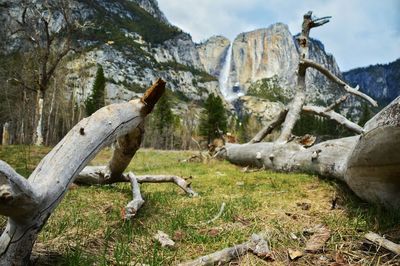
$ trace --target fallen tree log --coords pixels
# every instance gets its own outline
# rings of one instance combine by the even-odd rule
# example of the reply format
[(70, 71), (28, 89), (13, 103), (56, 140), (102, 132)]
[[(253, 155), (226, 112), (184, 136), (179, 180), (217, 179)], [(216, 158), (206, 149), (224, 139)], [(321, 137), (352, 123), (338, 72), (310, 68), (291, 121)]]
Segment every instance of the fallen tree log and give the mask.
[[(165, 82), (160, 79), (151, 87), (147, 90), (142, 99), (134, 100), (125, 103), (109, 105), (99, 110), (91, 116), (82, 120), (56, 145), (50, 153), (45, 156), (27, 180), (17, 174), (5, 163), (0, 163), (0, 182), (1, 186), (0, 197), (0, 214), (9, 217), (7, 225), (0, 238), (0, 265), (25, 265), (29, 264), (30, 255), (38, 234), (54, 210), (65, 195), (69, 187), (81, 171), (100, 150), (115, 140), (122, 144), (124, 140), (128, 141), (129, 147), (125, 150), (126, 146), (122, 146), (114, 155), (121, 158), (113, 160), (109, 167), (110, 171), (109, 178), (118, 178), (129, 163), (128, 158), (132, 158), (139, 146), (143, 132), (141, 128), (145, 118), (152, 110), (154, 106), (165, 91)], [(130, 153), (125, 157), (124, 151)]]
[(322, 176), (332, 177), (346, 182), (349, 186), (358, 196), (367, 201), (383, 205), (390, 208), (400, 209), (400, 96), (368, 122), (365, 127), (362, 135), (326, 141), (308, 148), (294, 142), (282, 143), (271, 142), (252, 144), (226, 144), (222, 156), (232, 163), (244, 166), (251, 166), (288, 172), (305, 172), (312, 173)]
[[(281, 133), (275, 142), (242, 145), (226, 144), (219, 154), (234, 164), (291, 172), (296, 171), (312, 173), (323, 176), (333, 177), (344, 181), (362, 199), (391, 208), (400, 209), (400, 139), (400, 97), (396, 99), (373, 118), (362, 128), (341, 115), (333, 111), (349, 97), (343, 96), (328, 107), (316, 106), (304, 106), (305, 100), (305, 80), (306, 72), (309, 67), (314, 68), (332, 81), (338, 84), (349, 94), (353, 94), (367, 101), (373, 106), (377, 106), (377, 102), (367, 95), (350, 86), (325, 67), (308, 59), (308, 47), (310, 30), (329, 22), (329, 16), (320, 19), (313, 17), (311, 11), (304, 15), (301, 34), (297, 39), (299, 46), (299, 60), (297, 85), (295, 97), (290, 104), (288, 112), (282, 125)], [(350, 137), (326, 141), (310, 147), (306, 147), (293, 141), (292, 131), (302, 111), (330, 118), (360, 135)], [(265, 137), (269, 124), (257, 135), (257, 140), (262, 139), (258, 136)], [(279, 117), (273, 121), (280, 121)]]

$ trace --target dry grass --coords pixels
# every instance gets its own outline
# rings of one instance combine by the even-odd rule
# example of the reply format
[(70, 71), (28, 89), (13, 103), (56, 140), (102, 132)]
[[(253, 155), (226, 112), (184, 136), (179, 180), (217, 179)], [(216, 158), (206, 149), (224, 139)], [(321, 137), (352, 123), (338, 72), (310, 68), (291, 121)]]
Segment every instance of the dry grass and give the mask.
[[(286, 174), (266, 171), (243, 173), (241, 169), (226, 162), (214, 161), (207, 163), (178, 163), (182, 159), (187, 158), (193, 153), (141, 150), (128, 168), (138, 174), (172, 174), (186, 177), (193, 176), (193, 187), (201, 196), (197, 198), (189, 198), (173, 184), (145, 184), (141, 186), (145, 204), (133, 221), (122, 221), (121, 210), (132, 197), (128, 183), (109, 186), (80, 187), (70, 191), (50, 219), (40, 235), (35, 250), (40, 253), (39, 262), (54, 265), (131, 265), (139, 264), (158, 265), (170, 265), (206, 254), (246, 241), (252, 233), (268, 232), (270, 244), (275, 256), (275, 262), (265, 262), (249, 254), (231, 265), (346, 265), (341, 263), (360, 265), (400, 265), (400, 259), (383, 250), (363, 245), (363, 236), (368, 230), (384, 234), (392, 240), (399, 242), (400, 238), (399, 212), (389, 212), (361, 202), (342, 184), (305, 174)], [(28, 174), (48, 149), (20, 147), (0, 148), (0, 158), (8, 162), (24, 174)], [(331, 236), (323, 251), (317, 254), (307, 254), (296, 261), (289, 261), (287, 253), (288, 248), (303, 250), (309, 237), (304, 230), (319, 224), (326, 225), (331, 231)], [(177, 247), (172, 250), (161, 248), (151, 237), (160, 229), (175, 238)], [(105, 150), (91, 163), (104, 164), (110, 156), (110, 150)], [(223, 201), (226, 207), (221, 217), (212, 224), (203, 224), (217, 214)], [(337, 208), (332, 211), (332, 200), (338, 198)], [(304, 208), (304, 203), (309, 203), (310, 209)]]

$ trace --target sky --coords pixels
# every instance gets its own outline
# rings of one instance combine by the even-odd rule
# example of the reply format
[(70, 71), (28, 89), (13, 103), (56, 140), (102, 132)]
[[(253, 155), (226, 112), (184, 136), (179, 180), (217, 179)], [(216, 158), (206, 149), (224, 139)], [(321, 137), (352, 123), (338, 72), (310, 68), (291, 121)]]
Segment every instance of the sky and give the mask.
[(334, 55), (341, 70), (345, 71), (354, 68), (380, 63), (388, 63), (400, 58), (400, 0), (158, 0), (160, 8), (172, 24), (191, 34), (195, 42), (201, 42), (214, 35), (223, 35), (232, 40), (240, 33), (266, 27), (277, 22), (287, 23), (292, 34), (297, 34), (300, 30), (303, 14), (310, 10), (318, 17), (327, 16), (332, 16), (331, 22), (323, 26), (312, 30), (310, 36), (323, 42), (326, 51)]

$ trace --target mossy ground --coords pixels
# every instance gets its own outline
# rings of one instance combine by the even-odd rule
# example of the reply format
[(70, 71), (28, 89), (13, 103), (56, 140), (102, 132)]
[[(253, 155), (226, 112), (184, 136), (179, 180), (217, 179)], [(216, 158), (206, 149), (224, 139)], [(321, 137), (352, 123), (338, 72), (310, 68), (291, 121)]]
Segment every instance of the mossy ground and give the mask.
[[(130, 186), (126, 184), (108, 186), (78, 187), (70, 190), (44, 228), (39, 237), (34, 250), (40, 254), (38, 262), (53, 265), (172, 265), (246, 241), (253, 234), (261, 231), (268, 232), (270, 244), (275, 258), (275, 262), (265, 262), (249, 254), (237, 261), (235, 265), (336, 265), (343, 260), (347, 263), (357, 265), (400, 265), (400, 259), (381, 249), (366, 248), (362, 243), (364, 234), (369, 231), (378, 232), (395, 241), (400, 241), (399, 212), (389, 212), (364, 203), (358, 199), (343, 184), (305, 174), (289, 174), (266, 171), (243, 172), (241, 168), (222, 161), (213, 161), (206, 163), (179, 163), (195, 152), (140, 150), (128, 168), (138, 174), (172, 174), (186, 177), (193, 176), (192, 183), (194, 189), (201, 195), (197, 198), (189, 198), (174, 184), (145, 184), (140, 187), (146, 202), (133, 221), (124, 221), (121, 217), (121, 210), (132, 198)], [(6, 161), (24, 175), (28, 175), (43, 156), (48, 152), (50, 148), (36, 148), (25, 146), (0, 147), (0, 159)], [(287, 254), (288, 248), (302, 250), (309, 237), (303, 231), (318, 224), (325, 224), (332, 232), (324, 250), (317, 254), (307, 254), (296, 261), (290, 261)], [(159, 229), (176, 239), (176, 248), (172, 250), (162, 248), (151, 239)], [(111, 153), (107, 148), (91, 164), (100, 165), (106, 163)], [(203, 224), (217, 214), (223, 201), (226, 207), (221, 217), (211, 224)], [(310, 209), (304, 210), (297, 204), (310, 203)], [(332, 200), (338, 198), (337, 208), (332, 210)], [(1, 218), (1, 225), (5, 224), (5, 219)]]

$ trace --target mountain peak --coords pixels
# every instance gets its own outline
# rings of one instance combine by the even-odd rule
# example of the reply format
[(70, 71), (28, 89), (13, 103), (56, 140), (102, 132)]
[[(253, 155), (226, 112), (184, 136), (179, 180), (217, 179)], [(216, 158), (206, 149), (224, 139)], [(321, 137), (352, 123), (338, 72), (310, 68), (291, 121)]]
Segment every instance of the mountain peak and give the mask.
[(136, 3), (142, 8), (152, 15), (153, 16), (158, 19), (162, 22), (166, 24), (170, 25), (170, 24), (163, 12), (159, 9), (159, 6), (157, 0), (129, 0), (132, 2)]

